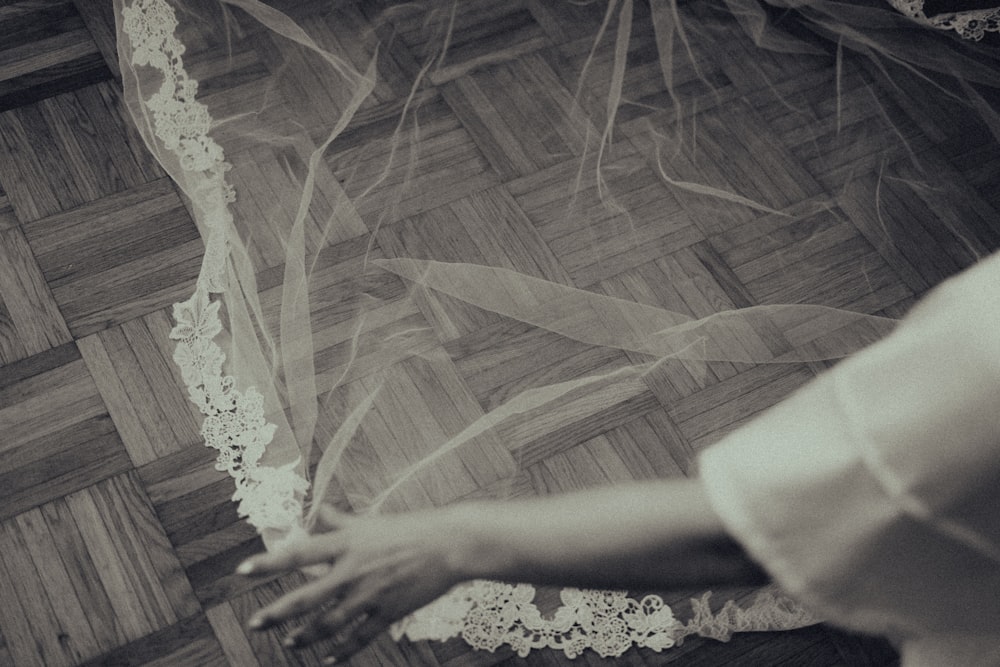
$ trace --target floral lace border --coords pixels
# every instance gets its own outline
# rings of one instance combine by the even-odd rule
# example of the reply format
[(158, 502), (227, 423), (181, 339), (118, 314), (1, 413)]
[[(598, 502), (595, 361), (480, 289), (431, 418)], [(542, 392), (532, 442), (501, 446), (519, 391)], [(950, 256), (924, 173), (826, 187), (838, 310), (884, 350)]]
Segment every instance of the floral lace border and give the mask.
[(924, 10), (925, 0), (887, 0), (893, 7), (906, 16), (926, 26), (942, 30), (957, 32), (962, 38), (974, 41), (981, 41), (987, 33), (995, 33), (1000, 32), (1000, 7), (945, 13), (928, 17)]

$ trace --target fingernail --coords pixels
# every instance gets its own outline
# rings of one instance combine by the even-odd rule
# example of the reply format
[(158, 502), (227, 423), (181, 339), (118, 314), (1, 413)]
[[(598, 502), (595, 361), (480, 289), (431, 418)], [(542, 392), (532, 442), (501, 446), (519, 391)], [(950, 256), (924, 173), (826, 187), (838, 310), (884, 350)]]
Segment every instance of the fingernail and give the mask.
[(297, 646), (298, 642), (298, 635), (289, 635), (283, 639), (282, 644), (285, 648), (293, 648)]
[(266, 619), (262, 616), (257, 615), (253, 617), (249, 620), (248, 625), (251, 629), (256, 630), (260, 630), (264, 625)]
[(337, 658), (333, 656), (329, 656), (325, 658), (324, 657), (323, 664), (326, 665), (333, 665), (337, 663)]
[(241, 575), (247, 575), (252, 573), (254, 569), (254, 565), (252, 561), (245, 561), (237, 567), (235, 573)]

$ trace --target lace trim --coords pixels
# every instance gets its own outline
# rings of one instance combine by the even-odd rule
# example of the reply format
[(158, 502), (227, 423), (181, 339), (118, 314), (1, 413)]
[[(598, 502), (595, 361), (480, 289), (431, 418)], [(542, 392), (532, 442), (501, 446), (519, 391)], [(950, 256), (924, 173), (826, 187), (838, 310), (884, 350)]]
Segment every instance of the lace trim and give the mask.
[[(225, 269), (229, 254), (226, 233), (233, 219), (228, 206), (236, 197), (224, 174), (230, 167), (221, 148), (209, 135), (212, 119), (206, 106), (196, 100), (198, 83), (188, 77), (183, 62), (184, 45), (174, 36), (178, 24), (173, 9), (163, 0), (138, 0), (122, 11), (123, 29), (130, 39), (133, 65), (153, 67), (164, 76), (160, 90), (144, 103), (152, 111), (155, 136), (176, 156), (183, 171), (195, 175), (191, 185), (208, 230), (205, 255), (194, 295), (173, 307), (175, 325), (169, 336), (177, 342), (173, 357), (181, 372), (190, 398), (205, 416), (201, 431), (207, 445), (219, 451), (216, 468), (229, 473), (236, 482), (233, 500), (239, 503), (239, 512), (259, 531), (269, 528), (288, 530), (286, 540), (302, 534), (302, 501), (309, 483), (296, 472), (300, 459), (278, 468), (258, 464), (277, 428), (265, 419), (263, 396), (252, 386), (241, 392), (232, 376), (224, 374), (225, 354), (215, 340), (223, 329), (220, 313), (221, 301), (210, 297), (225, 291)], [(711, 612), (708, 593), (692, 602), (693, 617), (683, 625), (659, 596), (651, 595), (637, 601), (620, 592), (565, 589), (561, 592), (562, 605), (551, 618), (544, 618), (534, 601), (535, 587), (477, 580), (463, 585), (393, 626), (392, 633), (397, 640), (407, 635), (411, 640), (445, 640), (460, 636), (473, 648), (492, 651), (508, 644), (523, 658), (533, 649), (557, 649), (572, 659), (589, 647), (603, 657), (620, 656), (633, 645), (659, 651), (676, 645), (692, 633), (725, 641), (733, 632), (798, 627), (817, 622), (807, 611), (785, 598), (763, 590), (748, 609), (729, 600), (718, 613)]]
[(493, 652), (505, 645), (510, 647), (521, 657), (525, 657), (534, 649), (556, 649), (573, 659), (589, 648), (603, 657), (619, 657), (634, 645), (658, 652), (681, 644), (684, 638), (693, 634), (726, 642), (734, 632), (760, 631), (801, 627), (818, 622), (806, 609), (769, 589), (761, 590), (746, 609), (730, 599), (717, 613), (710, 609), (711, 592), (691, 601), (693, 615), (686, 625), (681, 623), (660, 596), (650, 595), (638, 601), (621, 592), (563, 589), (560, 594), (562, 605), (551, 618), (544, 618), (534, 602), (535, 590), (531, 585), (476, 581), (461, 586), (393, 627), (391, 632), (397, 640), (405, 635), (412, 640), (446, 640), (461, 636), (472, 648)]
[(207, 107), (196, 99), (198, 83), (186, 73), (182, 56), (186, 47), (174, 36), (178, 23), (172, 7), (162, 0), (138, 0), (122, 10), (122, 29), (129, 37), (132, 65), (153, 67), (164, 77), (160, 89), (144, 103), (152, 111), (154, 135), (176, 156), (183, 171), (195, 175), (193, 199), (200, 204), (209, 235), (196, 290), (189, 300), (174, 305), (173, 314), (176, 324), (169, 336), (178, 341), (172, 358), (179, 367), (189, 395), (205, 417), (200, 431), (207, 445), (219, 451), (216, 469), (230, 473), (237, 487), (232, 499), (239, 503), (237, 512), (257, 529), (286, 529), (299, 523), (303, 511), (300, 496), (306, 493), (308, 482), (294, 471), (300, 460), (278, 468), (258, 464), (277, 427), (265, 420), (263, 396), (252, 386), (241, 392), (235, 388), (234, 377), (222, 374), (226, 356), (214, 339), (223, 329), (219, 313), (221, 301), (211, 301), (210, 294), (225, 291), (225, 268), (229, 253), (226, 233), (232, 220), (228, 205), (236, 195), (224, 176), (231, 166), (225, 160), (222, 148), (208, 135), (212, 120)]
[(1000, 7), (939, 14), (928, 18), (924, 11), (924, 0), (888, 0), (893, 7), (910, 18), (924, 25), (943, 30), (952, 30), (958, 33), (962, 38), (975, 41), (981, 41), (987, 32), (1000, 32)]

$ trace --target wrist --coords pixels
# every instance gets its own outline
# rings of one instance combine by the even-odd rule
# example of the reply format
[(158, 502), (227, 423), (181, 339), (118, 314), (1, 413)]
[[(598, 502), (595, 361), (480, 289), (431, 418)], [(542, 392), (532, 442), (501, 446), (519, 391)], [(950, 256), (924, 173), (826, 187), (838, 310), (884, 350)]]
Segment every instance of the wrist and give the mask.
[(442, 510), (440, 515), (449, 537), (444, 556), (449, 568), (459, 581), (478, 579), (504, 579), (512, 568), (513, 556), (509, 543), (498, 534), (497, 517), (493, 515), (493, 508), (490, 503), (469, 502), (451, 506)]

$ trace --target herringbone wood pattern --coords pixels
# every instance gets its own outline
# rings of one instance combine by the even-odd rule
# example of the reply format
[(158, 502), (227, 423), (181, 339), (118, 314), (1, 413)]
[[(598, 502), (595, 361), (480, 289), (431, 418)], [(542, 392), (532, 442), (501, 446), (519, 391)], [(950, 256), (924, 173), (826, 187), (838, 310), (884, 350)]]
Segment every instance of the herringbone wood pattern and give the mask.
[[(358, 203), (360, 218), (331, 242), (318, 275), (331, 298), (313, 314), (332, 323), (317, 341), (320, 381), (340, 377), (353, 331), (338, 328), (338, 295), (354, 295), (370, 229), (377, 229), (373, 256), (475, 261), (696, 316), (756, 304), (806, 302), (899, 316), (921, 293), (1000, 244), (996, 213), (1000, 159), (977, 142), (974, 121), (954, 123), (956, 110), (896, 104), (916, 83), (899, 71), (897, 87), (883, 86), (879, 74), (845, 58), (835, 98), (831, 56), (777, 57), (748, 45), (727, 17), (694, 3), (683, 7), (685, 17), (703, 26), (689, 34), (690, 61), (679, 49), (672, 96), (664, 84), (647, 11), (638, 6), (613, 147), (603, 159), (604, 184), (596, 183), (592, 150), (582, 170), (579, 158), (604, 126), (613, 49), (600, 43), (584, 80), (577, 84), (604, 10), (596, 4), (475, 0), (459, 4), (450, 53), (420, 96), (421, 131), (415, 165), (403, 153), (383, 175), (396, 115), (428, 47), (419, 16), (401, 13), (381, 65), (379, 86), (352, 126), (331, 145), (317, 189), (332, 193), (335, 178), (352, 198), (383, 177), (381, 188)], [(230, 501), (232, 483), (200, 441), (198, 413), (187, 400), (171, 357), (169, 306), (190, 292), (203, 249), (196, 228), (176, 189), (139, 142), (122, 107), (109, 2), (17, 0), (0, 4), (0, 570), (0, 665), (317, 665), (319, 653), (286, 653), (275, 634), (249, 635), (243, 625), (255, 608), (301, 581), (294, 575), (261, 584), (232, 576), (234, 565), (263, 546)], [(409, 491), (401, 506), (475, 496), (500, 483), (517, 495), (555, 493), (610, 482), (691, 474), (696, 452), (806, 382), (823, 366), (678, 363), (603, 396), (596, 415), (588, 404), (558, 420), (516, 420), (436, 483)], [(402, 282), (386, 274), (374, 288), (386, 303), (371, 337), (424, 327), (422, 355), (401, 364), (380, 398), (387, 413), (436, 425), (441, 439), (456, 433), (448, 409), (469, 419), (523, 390), (631, 363), (628, 353), (584, 346), (445, 298), (405, 299)], [(631, 650), (617, 665), (882, 665), (895, 659), (885, 645), (818, 626), (791, 633), (738, 636), (729, 644), (694, 639), (664, 654)], [(383, 638), (353, 661), (358, 665), (481, 665), (522, 663), (512, 652), (472, 653), (461, 640), (435, 645), (395, 643)], [(290, 52), (249, 40), (230, 52), (243, 66), (240, 81), (211, 81), (211, 63), (190, 49), (191, 71), (211, 95), (251, 95)], [(330, 9), (331, 2), (278, 3), (329, 42), (358, 46), (378, 9), (368, 3)], [(302, 70), (279, 81), (283, 100), (314, 134), (345, 99)], [(278, 215), (283, 174), (269, 172), (234, 173), (238, 214)], [(668, 178), (724, 188), (783, 212), (777, 216), (670, 187)], [(359, 359), (321, 417), (319, 431), (334, 428), (346, 395), (366, 389), (364, 343)], [(946, 209), (916, 189), (913, 154), (955, 198)], [(600, 203), (601, 187), (632, 212), (626, 219)], [(567, 664), (559, 655), (542, 652), (523, 660), (530, 665)], [(257, 229), (261, 264), (273, 266), (266, 231)], [(510, 480), (500, 473), (513, 458), (522, 470)], [(782, 346), (772, 338), (740, 344)], [(591, 653), (577, 662), (605, 664)], [(372, 461), (401, 455), (379, 450)]]

